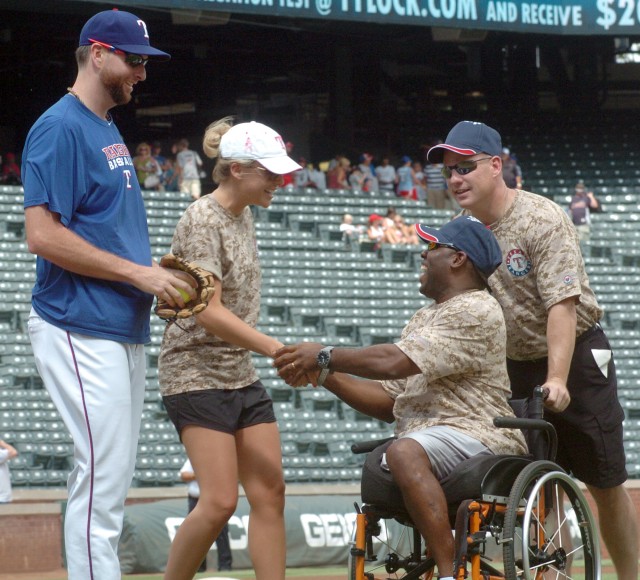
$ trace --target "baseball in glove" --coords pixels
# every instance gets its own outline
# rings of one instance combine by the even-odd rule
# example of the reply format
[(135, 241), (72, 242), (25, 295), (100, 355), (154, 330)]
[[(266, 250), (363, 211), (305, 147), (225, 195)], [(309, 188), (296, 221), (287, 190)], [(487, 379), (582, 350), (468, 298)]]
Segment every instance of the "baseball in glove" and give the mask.
[(172, 254), (167, 254), (161, 258), (160, 266), (165, 268), (184, 271), (192, 276), (197, 281), (196, 294), (196, 298), (189, 301), (182, 309), (178, 306), (171, 306), (164, 300), (158, 297), (156, 306), (154, 310), (155, 314), (168, 322), (172, 322), (193, 316), (203, 311), (213, 296), (215, 291), (213, 275), (209, 272), (192, 263)]

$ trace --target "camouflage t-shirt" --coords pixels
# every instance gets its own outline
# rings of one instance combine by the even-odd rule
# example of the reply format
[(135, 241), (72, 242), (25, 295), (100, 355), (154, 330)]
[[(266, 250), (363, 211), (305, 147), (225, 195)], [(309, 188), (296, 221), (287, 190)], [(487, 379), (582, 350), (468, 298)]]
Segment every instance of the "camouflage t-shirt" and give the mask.
[(521, 454), (526, 452), (523, 436), (519, 430), (499, 429), (493, 426), (493, 418), (497, 416), (514, 416), (507, 399), (511, 396), (505, 358), (506, 331), (502, 312), (496, 300), (486, 291), (472, 291), (459, 295), (440, 304), (433, 304), (418, 311), (407, 324), (397, 345), (423, 372), (404, 379), (382, 382), (383, 388), (394, 400), (394, 413), (397, 422), (396, 434), (400, 436), (436, 425), (451, 427), (479, 440), (495, 454)]
[(572, 297), (576, 297), (577, 321), (577, 336), (592, 327), (602, 316), (602, 312), (589, 285), (576, 231), (565, 211), (551, 200), (528, 192), (517, 190), (515, 200), (506, 214), (491, 227), (502, 249), (503, 262), (489, 280), (491, 290), (503, 309), (507, 328), (507, 357), (517, 360), (532, 360), (547, 357), (546, 328), (549, 308), (563, 300)]
[[(237, 217), (223, 208), (211, 194), (191, 203), (177, 225), (172, 244), (172, 252), (211, 272), (222, 284), (222, 304), (234, 314), (254, 328), (259, 318), (261, 277), (253, 219), (248, 207)], [(192, 317), (168, 326), (164, 334), (159, 361), (159, 378), (162, 396), (206, 389), (235, 389), (247, 386), (258, 380), (250, 352), (243, 348), (233, 345), (206, 331)]]

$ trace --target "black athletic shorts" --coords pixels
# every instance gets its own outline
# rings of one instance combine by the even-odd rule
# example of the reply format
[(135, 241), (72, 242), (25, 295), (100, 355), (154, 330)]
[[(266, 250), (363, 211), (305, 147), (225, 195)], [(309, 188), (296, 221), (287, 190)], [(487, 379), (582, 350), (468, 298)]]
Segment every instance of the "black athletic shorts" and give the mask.
[[(600, 488), (612, 488), (621, 484), (628, 478), (623, 443), (623, 427), (624, 413), (617, 397), (617, 383), (613, 355), (608, 363), (606, 377), (596, 362), (593, 351), (612, 351), (608, 339), (600, 326), (596, 325), (579, 336), (576, 342), (567, 384), (571, 399), (570, 406), (561, 413), (545, 412), (545, 418), (553, 424), (557, 430), (559, 444), (556, 462), (567, 471), (585, 483)], [(529, 397), (534, 386), (545, 384), (547, 372), (547, 358), (528, 361), (507, 360), (507, 365), (514, 399)]]
[(241, 429), (262, 423), (276, 422), (272, 401), (261, 382), (258, 381), (249, 386), (238, 389), (209, 389), (184, 393), (163, 397), (163, 401), (169, 417), (180, 435), (185, 426), (195, 425), (214, 430), (232, 434)]

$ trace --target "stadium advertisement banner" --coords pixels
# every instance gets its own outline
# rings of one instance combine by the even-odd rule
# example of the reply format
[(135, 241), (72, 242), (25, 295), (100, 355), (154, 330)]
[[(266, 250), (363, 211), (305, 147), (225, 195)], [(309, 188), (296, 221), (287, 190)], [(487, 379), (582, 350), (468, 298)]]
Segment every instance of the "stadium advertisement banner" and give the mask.
[[(534, 1), (512, 0), (136, 0), (122, 4), (137, 8), (145, 6), (158, 8), (163, 7), (175, 9), (303, 18), (417, 25), (437, 27), (569, 35), (605, 35), (627, 36), (640, 34), (640, 0), (544, 0)], [(87, 2), (97, 2), (102, 0), (83, 0)]]
[[(346, 566), (356, 514), (354, 504), (360, 498), (348, 495), (287, 496), (285, 507), (285, 522), (287, 542), (287, 567)], [(165, 500), (126, 506), (123, 530), (118, 551), (122, 573), (131, 574), (161, 572), (165, 569), (172, 540), (187, 514), (187, 497), (182, 500)], [(234, 514), (229, 521), (229, 535), (234, 569), (252, 568), (248, 548), (249, 505), (245, 497), (240, 497)], [(398, 540), (405, 543), (401, 547), (409, 548), (402, 526), (391, 520), (383, 530), (387, 540), (395, 545)], [(209, 569), (215, 569), (217, 564), (217, 552), (214, 544), (207, 558)], [(383, 558), (388, 548), (381, 542), (375, 542), (376, 554)]]

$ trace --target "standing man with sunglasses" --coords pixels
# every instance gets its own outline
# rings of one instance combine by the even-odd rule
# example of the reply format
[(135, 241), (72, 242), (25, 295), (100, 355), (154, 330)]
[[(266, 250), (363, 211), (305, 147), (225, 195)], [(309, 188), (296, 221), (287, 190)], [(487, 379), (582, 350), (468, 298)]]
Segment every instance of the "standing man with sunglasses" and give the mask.
[(154, 294), (174, 304), (184, 305), (179, 288), (195, 298), (192, 278), (159, 267), (152, 261), (145, 210), (131, 156), (108, 110), (131, 101), (134, 86), (145, 79), (148, 59), (167, 60), (171, 56), (150, 46), (147, 25), (132, 13), (112, 10), (98, 13), (83, 26), (76, 55), (78, 75), (69, 92), (43, 114), (31, 128), (24, 148), (22, 172), (28, 249), (37, 256), (36, 279), (28, 325), (37, 368), (74, 441), (74, 466), (68, 480), (68, 500), (65, 517), (65, 550), (70, 580), (113, 580), (121, 578), (117, 549), (122, 527), (125, 500), (134, 470), (145, 385), (145, 343), (150, 340), (149, 315)]
[(616, 372), (610, 345), (599, 323), (602, 312), (589, 285), (575, 229), (564, 210), (550, 200), (528, 192), (507, 187), (502, 176), (502, 142), (498, 132), (482, 123), (462, 121), (451, 130), (445, 142), (430, 149), (427, 155), (429, 162), (445, 164), (442, 171), (448, 182), (449, 190), (466, 214), (474, 215), (493, 231), (501, 246), (503, 262), (489, 280), (491, 291), (503, 308), (507, 326), (507, 364), (514, 398), (529, 397), (534, 386), (543, 385), (549, 389), (547, 419), (555, 425), (559, 436), (558, 463), (586, 484), (598, 507), (601, 534), (611, 556), (620, 580), (638, 580), (638, 527), (635, 507), (623, 484), (627, 480), (622, 425), (624, 414), (617, 397)]

